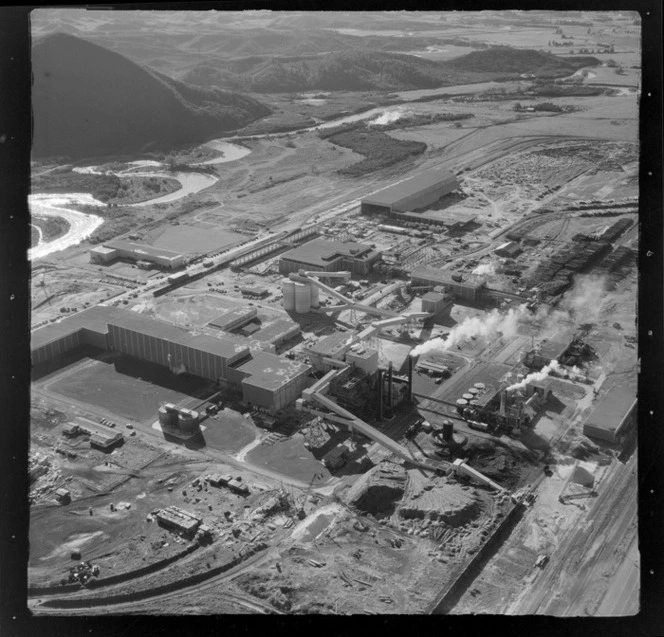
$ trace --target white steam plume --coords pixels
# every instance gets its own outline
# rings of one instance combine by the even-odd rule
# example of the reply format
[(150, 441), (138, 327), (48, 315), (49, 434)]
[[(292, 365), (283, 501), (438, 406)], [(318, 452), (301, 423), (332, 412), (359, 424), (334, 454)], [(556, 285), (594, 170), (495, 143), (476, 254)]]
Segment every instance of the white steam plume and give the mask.
[(473, 337), (488, 341), (501, 337), (511, 338), (517, 334), (518, 323), (527, 313), (526, 305), (524, 304), (510, 310), (505, 314), (496, 309), (482, 317), (471, 317), (454, 327), (448, 334), (446, 339), (439, 337), (430, 340), (415, 347), (411, 352), (411, 356), (419, 356), (434, 351), (445, 351), (456, 345)]
[(531, 373), (525, 377), (519, 382), (512, 385), (506, 388), (506, 391), (510, 392), (525, 388), (529, 383), (541, 381), (548, 377), (552, 371), (561, 371), (561, 367), (555, 358), (538, 372)]
[(486, 275), (491, 276), (495, 274), (496, 270), (494, 265), (491, 261), (486, 263), (481, 263), (472, 270), (472, 274), (477, 275)]
[(403, 117), (406, 113), (400, 110), (394, 110), (392, 111), (386, 111), (374, 119), (368, 122), (369, 126), (384, 125), (390, 124), (397, 121)]

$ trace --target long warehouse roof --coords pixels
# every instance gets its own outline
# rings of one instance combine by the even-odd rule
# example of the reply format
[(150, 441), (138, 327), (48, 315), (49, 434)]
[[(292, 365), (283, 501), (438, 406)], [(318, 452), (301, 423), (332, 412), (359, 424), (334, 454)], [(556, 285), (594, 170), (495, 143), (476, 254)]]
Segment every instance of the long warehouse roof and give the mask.
[(251, 359), (239, 366), (238, 370), (250, 375), (241, 381), (246, 384), (273, 391), (278, 389), (293, 379), (309, 372), (311, 367), (302, 363), (265, 352), (253, 352)]
[(616, 431), (635, 403), (637, 396), (637, 381), (636, 374), (626, 374), (623, 378), (617, 377), (613, 382), (609, 383), (604, 395), (588, 418), (584, 425), (610, 431)]
[(316, 265), (325, 266), (333, 259), (339, 256), (347, 256), (355, 258), (370, 256), (375, 253), (372, 248), (368, 245), (352, 242), (343, 242), (329, 241), (322, 239), (314, 239), (283, 254), (281, 258), (312, 265)]
[(218, 338), (205, 334), (192, 334), (182, 328), (131, 311), (127, 311), (110, 322), (116, 326), (140, 333), (163, 339), (184, 346), (221, 356), (223, 358), (230, 358), (239, 352), (248, 351), (248, 347), (228, 338)]
[(136, 243), (120, 239), (110, 241), (103, 244), (106, 248), (125, 250), (138, 255), (141, 255), (171, 259), (182, 257), (182, 253), (155, 247), (144, 244)]
[(388, 187), (363, 199), (364, 203), (389, 206), (418, 193), (432, 186), (441, 185), (458, 187), (458, 182), (455, 176), (447, 170), (443, 170), (438, 169), (424, 172), (402, 182)]
[(107, 324), (126, 311), (120, 308), (101, 306), (95, 306), (66, 317), (59, 321), (42, 327), (31, 333), (31, 349), (35, 349), (48, 343), (73, 333), (83, 328), (103, 334), (108, 332)]

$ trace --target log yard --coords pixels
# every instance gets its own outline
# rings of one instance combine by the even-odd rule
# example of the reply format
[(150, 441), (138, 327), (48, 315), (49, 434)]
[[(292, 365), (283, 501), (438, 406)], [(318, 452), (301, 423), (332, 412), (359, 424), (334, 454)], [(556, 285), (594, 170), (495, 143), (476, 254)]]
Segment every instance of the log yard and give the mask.
[(624, 11), (343, 12), (86, 10), (75, 6), (35, 10), (31, 17), (34, 131), (31, 167), (31, 347), (28, 607), (35, 616), (146, 614), (522, 615), (623, 616), (639, 612), (639, 560), (637, 514), (637, 299), (639, 235), (639, 102), (641, 98), (640, 14)]

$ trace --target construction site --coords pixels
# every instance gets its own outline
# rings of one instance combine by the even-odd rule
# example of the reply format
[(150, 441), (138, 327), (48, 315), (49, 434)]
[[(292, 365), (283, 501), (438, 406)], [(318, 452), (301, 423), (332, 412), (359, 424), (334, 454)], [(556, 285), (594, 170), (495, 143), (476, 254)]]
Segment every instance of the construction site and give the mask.
[[(610, 539), (588, 567), (610, 573), (583, 598), (588, 615), (596, 613), (612, 590), (613, 575), (633, 549), (636, 510), (620, 512), (621, 531), (613, 534), (605, 510), (614, 497), (627, 503), (634, 494), (637, 380), (636, 323), (638, 196), (637, 94), (608, 97), (562, 97), (556, 102), (583, 105), (582, 114), (526, 114), (510, 120), (506, 104), (478, 105), (477, 117), (495, 120), (462, 136), (446, 122), (428, 126), (445, 139), (400, 171), (387, 169), (363, 179), (338, 178), (331, 169), (352, 161), (350, 149), (332, 151), (310, 130), (294, 133), (241, 140), (246, 152), (229, 162), (221, 183), (177, 202), (155, 203), (153, 220), (107, 242), (79, 243), (33, 261), (29, 606), (34, 614), (184, 613), (355, 614), (566, 613), (564, 585), (574, 528), (593, 524)], [(293, 166), (318, 161), (322, 171), (293, 178)], [(611, 126), (602, 113), (613, 107), (622, 126)], [(418, 128), (403, 128), (394, 137), (420, 134)]]

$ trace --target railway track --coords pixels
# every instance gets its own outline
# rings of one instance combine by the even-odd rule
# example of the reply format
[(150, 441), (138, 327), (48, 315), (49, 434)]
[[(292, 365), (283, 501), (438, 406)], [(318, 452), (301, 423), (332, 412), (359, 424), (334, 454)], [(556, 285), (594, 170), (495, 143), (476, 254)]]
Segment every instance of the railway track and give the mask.
[[(104, 603), (104, 597), (84, 597), (72, 599), (68, 596), (57, 598), (49, 598), (47, 607), (39, 597), (31, 605), (31, 610), (37, 614), (72, 614), (90, 614), (94, 609), (94, 614), (126, 614), (137, 613), (146, 608), (159, 608), (161, 612), (168, 607), (168, 602), (172, 600), (181, 601), (184, 596), (199, 595), (241, 574), (249, 568), (257, 566), (272, 557), (272, 553), (269, 549), (264, 553), (257, 553), (235, 567), (217, 575), (214, 575), (202, 582), (188, 586), (187, 581), (183, 579), (182, 586), (168, 592), (149, 595), (150, 591), (141, 591), (141, 599), (124, 601), (110, 601)], [(261, 614), (284, 614), (270, 606), (244, 596), (224, 591), (219, 594), (219, 598), (228, 598), (238, 605)]]

